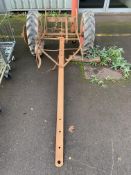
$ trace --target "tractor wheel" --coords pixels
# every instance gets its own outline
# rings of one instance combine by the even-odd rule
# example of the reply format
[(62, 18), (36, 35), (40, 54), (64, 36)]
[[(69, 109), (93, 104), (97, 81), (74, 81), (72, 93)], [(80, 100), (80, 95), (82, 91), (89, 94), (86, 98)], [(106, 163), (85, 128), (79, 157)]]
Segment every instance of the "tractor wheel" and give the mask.
[(84, 13), (83, 13), (81, 21), (80, 31), (82, 38), (82, 49), (84, 54), (84, 56), (91, 47), (92, 49), (94, 45), (95, 35), (95, 20), (94, 13), (90, 12), (86, 12)]
[(29, 11), (27, 15), (26, 28), (26, 36), (24, 37), (26, 42), (26, 39), (31, 53), (33, 55), (35, 55), (35, 49), (36, 41), (38, 38), (40, 34), (42, 28), (40, 20), (40, 15), (38, 11)]

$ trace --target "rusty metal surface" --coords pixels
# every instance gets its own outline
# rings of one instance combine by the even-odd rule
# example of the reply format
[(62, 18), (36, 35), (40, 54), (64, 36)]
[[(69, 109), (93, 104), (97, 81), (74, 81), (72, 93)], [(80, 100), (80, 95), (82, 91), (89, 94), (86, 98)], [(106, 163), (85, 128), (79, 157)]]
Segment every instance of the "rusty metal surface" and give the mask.
[(60, 37), (60, 43), (59, 41), (60, 46), (59, 53), (59, 59), (58, 76), (58, 92), (57, 97), (58, 95), (57, 100), (57, 116), (56, 133), (56, 145), (55, 160), (55, 164), (58, 168), (59, 167), (63, 166), (63, 157), (64, 141), (64, 61), (65, 63), (64, 58), (64, 51), (65, 41), (64, 37)]

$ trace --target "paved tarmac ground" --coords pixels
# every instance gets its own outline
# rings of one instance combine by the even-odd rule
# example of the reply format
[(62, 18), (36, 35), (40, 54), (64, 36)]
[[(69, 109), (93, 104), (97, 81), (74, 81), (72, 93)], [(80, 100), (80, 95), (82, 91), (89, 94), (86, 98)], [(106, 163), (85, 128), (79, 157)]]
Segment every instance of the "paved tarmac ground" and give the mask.
[[(15, 51), (16, 60), (13, 64), (12, 72), (12, 79), (3, 81), (0, 87), (0, 101), (2, 108), (2, 112), (0, 115), (0, 175), (131, 175), (131, 78), (128, 80), (115, 83), (110, 82), (106, 88), (102, 88), (83, 79), (78, 65), (70, 64), (65, 71), (65, 137), (64, 160), (64, 166), (61, 168), (56, 168), (54, 164), (55, 133), (57, 94), (57, 70), (49, 73), (52, 63), (43, 55), (41, 70), (37, 69), (34, 58), (30, 54), (28, 49), (22, 39), (17, 39), (17, 43)], [(120, 37), (96, 37), (96, 43), (102, 46), (109, 45), (117, 45), (124, 48), (125, 52), (125, 56), (131, 63), (131, 37), (118, 36)], [(72, 125), (76, 126), (74, 133), (69, 133), (68, 128)], [(47, 47), (52, 48), (58, 47), (58, 45), (53, 43), (47, 43)], [(100, 16), (99, 22), (106, 22)], [(106, 32), (113, 31), (113, 26)], [(100, 34), (100, 24), (97, 29)], [(116, 21), (122, 19), (117, 16)], [(57, 54), (53, 56), (57, 59)], [(114, 19), (111, 15), (110, 19)]]

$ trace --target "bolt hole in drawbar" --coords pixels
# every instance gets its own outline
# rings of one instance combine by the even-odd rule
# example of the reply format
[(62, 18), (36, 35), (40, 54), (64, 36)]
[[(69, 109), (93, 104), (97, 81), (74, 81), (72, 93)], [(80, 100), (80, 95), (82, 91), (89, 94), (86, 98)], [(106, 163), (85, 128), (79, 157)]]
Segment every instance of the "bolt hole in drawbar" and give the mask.
[(56, 162), (59, 164), (61, 164), (61, 161), (59, 160)]

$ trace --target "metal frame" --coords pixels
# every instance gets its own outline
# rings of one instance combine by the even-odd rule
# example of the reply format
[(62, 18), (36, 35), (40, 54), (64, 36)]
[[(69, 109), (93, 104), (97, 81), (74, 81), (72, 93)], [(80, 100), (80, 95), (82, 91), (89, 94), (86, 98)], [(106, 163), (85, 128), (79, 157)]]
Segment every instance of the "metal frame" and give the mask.
[[(54, 63), (54, 65), (53, 69), (58, 66), (58, 91), (57, 108), (57, 112), (56, 133), (56, 138), (55, 165), (60, 168), (63, 164), (63, 160), (64, 140), (64, 70), (66, 66), (70, 63), (70, 61), (91, 62), (100, 62), (100, 58), (93, 59), (89, 59), (83, 58), (84, 53), (83, 52), (82, 46), (83, 38), (83, 29), (81, 25), (80, 28), (80, 32), (77, 31), (79, 31), (78, 26), (78, 9), (77, 4), (78, 6), (77, 2), (72, 9), (72, 15), (61, 16), (63, 15), (61, 14), (55, 17), (51, 16), (50, 16), (45, 12), (44, 26), (44, 30), (43, 33), (39, 32), (35, 48), (36, 60), (38, 68), (40, 68), (41, 64), (41, 55), (42, 53), (50, 60)], [(51, 50), (43, 48), (40, 46), (42, 42), (47, 40), (52, 40), (59, 41), (59, 49), (55, 50)], [(77, 48), (65, 48), (65, 43), (69, 42), (67, 41), (78, 41), (79, 43), (79, 47)], [(72, 55), (71, 55), (66, 59), (64, 58), (64, 54), (65, 50), (70, 50), (74, 51)], [(59, 52), (58, 56), (58, 60), (57, 61), (47, 52)], [(53, 25), (50, 29), (49, 23), (54, 24), (54, 28)], [(76, 0), (75, 0), (71, 2), (76, 2), (78, 1)], [(40, 29), (39, 27), (39, 31), (43, 31)]]
[(10, 67), (10, 63), (14, 58), (13, 53), (16, 42), (15, 40), (13, 31), (8, 19), (8, 14), (4, 14), (4, 16), (0, 23), (0, 85), (4, 76), (7, 78), (8, 78), (10, 69), (11, 69)]
[[(53, 69), (58, 66), (58, 91), (57, 108), (57, 112), (56, 133), (56, 137), (55, 158), (55, 165), (60, 168), (63, 164), (64, 138), (64, 70), (66, 66), (70, 63), (70, 61), (91, 62), (100, 62), (100, 58), (92, 59), (93, 60), (84, 58), (83, 46), (84, 38), (84, 27), (81, 21), (80, 27), (78, 27), (78, 0), (72, 0), (72, 11), (71, 15), (66, 14), (66, 17), (59, 13), (56, 17), (52, 16), (45, 11), (44, 28), (44, 30), (42, 30), (40, 24), (38, 30), (38, 35), (35, 42), (35, 50), (36, 60), (38, 68), (40, 68), (41, 64), (41, 57), (42, 53), (55, 64), (54, 65)], [(43, 41), (47, 41), (45, 40), (54, 40), (59, 42), (59, 49), (55, 50), (46, 49), (42, 47), (43, 45), (42, 46)], [(79, 43), (79, 47), (77, 48), (65, 48), (65, 43), (69, 41), (78, 41)], [(66, 59), (64, 58), (64, 54), (65, 50), (74, 50), (73, 54), (71, 55)], [(47, 52), (59, 52), (58, 56), (58, 60), (57, 61)], [(105, 12), (108, 8), (110, 0), (106, 0), (103, 9)], [(50, 23), (55, 24), (50, 27), (49, 25)]]
[[(66, 15), (68, 16), (63, 16), (59, 15), (58, 17), (53, 17), (47, 16), (46, 12), (45, 11), (45, 16), (44, 31), (41, 37), (41, 39), (48, 40), (55, 40), (59, 41), (59, 52), (58, 61), (55, 61), (53, 57), (50, 56), (47, 52), (47, 50), (43, 49), (42, 51), (55, 65), (55, 67), (58, 66), (58, 89), (57, 108), (57, 113), (56, 132), (56, 137), (55, 160), (55, 164), (57, 167), (61, 167), (63, 165), (63, 161), (64, 141), (64, 69), (67, 65), (81, 49), (81, 53), (82, 52), (81, 45), (81, 43), (79, 48), (74, 48), (77, 50), (76, 51), (71, 57), (66, 60), (65, 60), (64, 56), (65, 48), (65, 42), (67, 42), (70, 40), (77, 40), (79, 41), (78, 27), (77, 18), (76, 16), (72, 16)], [(69, 24), (74, 24), (75, 28), (75, 32), (73, 32), (69, 31)], [(48, 24), (51, 23), (57, 24), (56, 27), (49, 28)], [(40, 55), (36, 55), (36, 58), (40, 57)], [(37, 53), (40, 53), (38, 50)]]
[(109, 13), (130, 13), (131, 12), (131, 8), (111, 8), (109, 7), (110, 5), (111, 0), (106, 0), (110, 2), (108, 2), (107, 11)]
[(8, 66), (5, 61), (1, 52), (0, 50), (0, 84), (1, 84), (4, 74), (5, 73), (7, 68), (8, 68)]
[(131, 13), (131, 8), (109, 8), (111, 0), (105, 0), (104, 3), (104, 4), (103, 8), (91, 8), (93, 9), (89, 8), (81, 8), (80, 7), (79, 12), (82, 13), (85, 11), (89, 11), (87, 10), (92, 11), (95, 13)]

